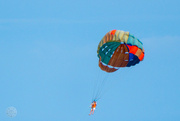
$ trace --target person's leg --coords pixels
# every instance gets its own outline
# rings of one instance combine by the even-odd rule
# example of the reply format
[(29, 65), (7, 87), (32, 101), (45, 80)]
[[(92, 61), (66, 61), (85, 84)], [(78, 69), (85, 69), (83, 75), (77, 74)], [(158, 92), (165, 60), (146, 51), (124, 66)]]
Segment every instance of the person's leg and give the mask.
[(89, 114), (90, 116), (92, 112), (92, 111), (92, 108)]

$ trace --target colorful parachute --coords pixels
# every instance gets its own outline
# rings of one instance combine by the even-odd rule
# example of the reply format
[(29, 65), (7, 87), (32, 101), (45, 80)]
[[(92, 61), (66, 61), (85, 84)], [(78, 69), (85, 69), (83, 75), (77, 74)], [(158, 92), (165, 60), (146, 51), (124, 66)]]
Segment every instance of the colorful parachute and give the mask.
[(144, 50), (142, 42), (135, 37), (131, 34), (129, 32), (125, 32), (120, 30), (113, 30), (109, 32), (103, 37), (98, 46), (97, 52), (99, 59), (99, 67), (103, 70), (107, 72), (113, 72), (117, 70), (121, 67), (128, 67), (133, 66), (137, 64), (144, 59)]

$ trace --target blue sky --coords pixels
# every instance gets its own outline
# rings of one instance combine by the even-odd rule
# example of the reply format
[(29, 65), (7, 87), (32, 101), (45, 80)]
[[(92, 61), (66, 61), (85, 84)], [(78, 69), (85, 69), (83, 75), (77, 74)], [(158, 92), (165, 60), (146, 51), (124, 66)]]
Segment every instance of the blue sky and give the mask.
[[(152, 0), (148, 1), (140, 0), (134, 1), (128, 0), (124, 1), (116, 0), (112, 1), (102, 0), (93, 0), (89, 1), (83, 0), (76, 1), (70, 0), (33, 0), (29, 1), (15, 0), (16, 1), (8, 0), (4, 1), (0, 0), (0, 74), (0, 120), (5, 121), (102, 121), (180, 121), (180, 86), (179, 63), (180, 59), (179, 55), (180, 25), (180, 9), (179, 7), (180, 1), (176, 0)], [(101, 39), (106, 33), (113, 29), (129, 31), (143, 42), (145, 51), (145, 56), (144, 61), (134, 67), (119, 69), (117, 72), (109, 74), (103, 73), (98, 66), (98, 60), (96, 52), (98, 44)], [(93, 116), (87, 116), (90, 110), (89, 106), (91, 102), (93, 90), (93, 83), (100, 80), (108, 75), (107, 82), (103, 89), (108, 89), (98, 102), (97, 110)], [(17, 107), (17, 116), (13, 118), (9, 118), (4, 111), (11, 106)]]

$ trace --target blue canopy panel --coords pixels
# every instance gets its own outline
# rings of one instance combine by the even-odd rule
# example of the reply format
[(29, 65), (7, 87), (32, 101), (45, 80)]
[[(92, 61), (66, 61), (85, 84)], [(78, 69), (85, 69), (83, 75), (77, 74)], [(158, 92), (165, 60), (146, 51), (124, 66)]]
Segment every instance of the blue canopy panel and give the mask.
[(135, 65), (139, 63), (140, 62), (139, 58), (135, 55), (131, 53), (129, 53), (129, 61), (126, 67), (134, 66)]

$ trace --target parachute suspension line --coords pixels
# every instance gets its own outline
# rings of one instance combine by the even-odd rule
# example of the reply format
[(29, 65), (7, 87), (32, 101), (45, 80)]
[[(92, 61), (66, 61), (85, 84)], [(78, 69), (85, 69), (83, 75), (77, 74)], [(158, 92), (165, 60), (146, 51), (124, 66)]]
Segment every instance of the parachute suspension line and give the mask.
[(101, 83), (103, 82), (101, 82), (102, 80), (103, 74), (100, 73), (100, 78), (97, 79), (95, 87), (95, 92), (93, 97), (94, 98), (92, 99), (97, 101), (97, 97), (96, 96), (99, 91)]
[(99, 81), (98, 89), (96, 94), (95, 99), (98, 100), (101, 98), (99, 97), (103, 97), (101, 95), (104, 88), (104, 86), (107, 81), (108, 75), (106, 74), (103, 79)]
[(103, 80), (99, 80), (98, 90), (97, 91), (95, 97), (95, 99), (97, 99), (102, 86), (105, 79), (101, 79)]
[(100, 71), (99, 69), (97, 77), (94, 81), (91, 82), (93, 82), (92, 86), (93, 84), (92, 91), (93, 89), (92, 97), (92, 101), (96, 100), (95, 99), (95, 94), (98, 87), (98, 81), (100, 78), (100, 73), (101, 69)]
[(100, 88), (99, 94), (97, 95), (97, 99), (99, 96), (99, 99), (102, 93), (103, 91), (104, 93), (103, 89), (104, 91), (104, 86), (106, 85), (109, 74), (108, 76), (107, 74), (103, 81), (102, 86)]
[(94, 81), (93, 92), (92, 101), (96, 100), (96, 96), (100, 86), (103, 75), (103, 74), (101, 70), (99, 70), (97, 77)]
[(97, 102), (98, 98), (97, 100), (98, 97), (97, 96), (100, 91), (102, 85), (105, 78), (103, 77), (105, 77), (105, 73), (101, 72), (103, 73), (100, 73), (100, 77), (97, 81), (96, 90), (95, 91), (94, 100), (96, 100)]
[[(111, 87), (113, 85), (109, 86), (111, 85), (108, 85), (108, 88), (105, 89), (104, 87), (104, 89), (100, 95), (99, 95), (98, 99), (102, 99), (100, 98), (103, 97), (108, 91)], [(108, 77), (107, 76), (107, 78), (108, 78)], [(106, 82), (107, 82), (107, 81), (106, 80)]]

